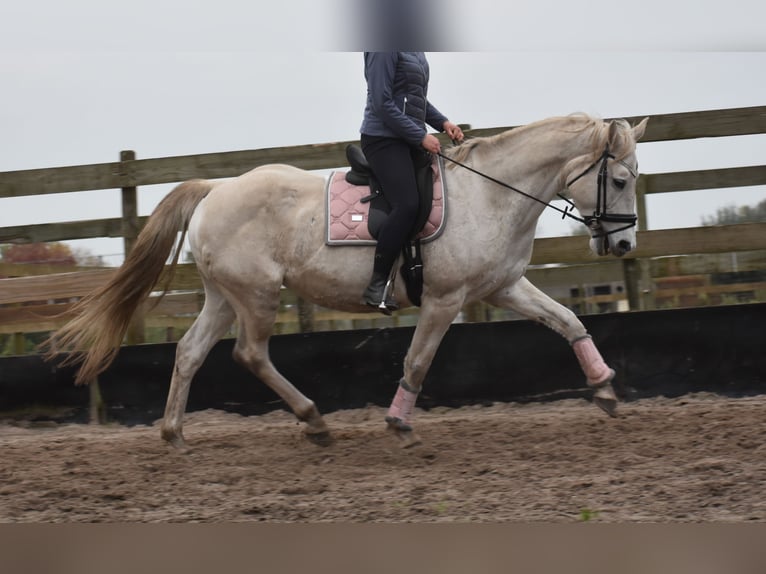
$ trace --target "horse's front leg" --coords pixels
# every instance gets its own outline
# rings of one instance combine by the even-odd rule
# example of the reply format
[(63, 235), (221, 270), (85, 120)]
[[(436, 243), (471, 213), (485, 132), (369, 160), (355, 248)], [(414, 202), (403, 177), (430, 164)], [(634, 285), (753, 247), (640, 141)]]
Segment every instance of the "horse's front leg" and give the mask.
[(569, 341), (584, 373), (589, 387), (594, 389), (594, 402), (610, 416), (616, 416), (617, 398), (611, 383), (615, 375), (614, 370), (608, 367), (584, 326), (573, 312), (549, 297), (529, 282), (526, 278), (522, 277), (519, 281), (509, 287), (500, 290), (487, 299), (488, 303), (505, 308), (510, 308), (528, 318), (542, 323), (559, 333)]
[(464, 298), (456, 293), (448, 297), (439, 299), (424, 299), (415, 332), (405, 359), (403, 376), (386, 417), (387, 426), (402, 440), (402, 446), (407, 447), (418, 444), (419, 440), (412, 430), (412, 420), (414, 407), (425, 377), (443, 337), (452, 322), (460, 311)]

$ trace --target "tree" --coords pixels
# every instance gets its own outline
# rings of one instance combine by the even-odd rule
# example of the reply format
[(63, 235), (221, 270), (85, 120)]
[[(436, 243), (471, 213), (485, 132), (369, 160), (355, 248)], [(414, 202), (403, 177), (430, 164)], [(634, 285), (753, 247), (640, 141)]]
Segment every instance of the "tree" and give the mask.
[(72, 250), (72, 254), (78, 266), (95, 267), (103, 267), (105, 266), (103, 257), (99, 255), (95, 255), (87, 249), (83, 248), (76, 248)]
[[(85, 265), (103, 266), (103, 259), (99, 256), (95, 256), (86, 250), (80, 248), (74, 252), (67, 244), (56, 242), (44, 243), (12, 244), (0, 245), (0, 263), (19, 264), (29, 264), (70, 266), (78, 264)], [(47, 333), (30, 333), (18, 334), (0, 335), (0, 356), (11, 355), (19, 353), (32, 353), (48, 337)]]
[(100, 267), (104, 265), (102, 256), (93, 255), (89, 250), (82, 248), (72, 249), (69, 245), (58, 242), (50, 242), (48, 243), (36, 243), (0, 245), (0, 262), (7, 263), (21, 263), (36, 264), (93, 266)]
[(719, 208), (714, 216), (702, 217), (702, 225), (708, 226), (713, 225), (725, 225), (743, 223), (763, 222), (766, 221), (766, 199), (753, 206), (739, 206), (731, 205)]
[(25, 263), (59, 265), (72, 265), (76, 264), (75, 258), (69, 246), (62, 243), (55, 242), (53, 243), (35, 243), (3, 245), (0, 249), (0, 259), (6, 263)]

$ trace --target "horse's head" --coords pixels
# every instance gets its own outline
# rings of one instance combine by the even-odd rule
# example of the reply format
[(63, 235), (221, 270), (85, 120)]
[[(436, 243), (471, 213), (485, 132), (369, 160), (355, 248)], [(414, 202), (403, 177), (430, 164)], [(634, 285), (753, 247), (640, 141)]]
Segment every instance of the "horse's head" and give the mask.
[(636, 247), (636, 184), (638, 173), (636, 154), (636, 143), (643, 135), (649, 118), (645, 118), (633, 128), (625, 120), (617, 120), (601, 125), (593, 140), (596, 151), (576, 158), (567, 164), (566, 187), (575, 205), (590, 229), (591, 236), (590, 247), (593, 252), (602, 256), (611, 253), (619, 258)]

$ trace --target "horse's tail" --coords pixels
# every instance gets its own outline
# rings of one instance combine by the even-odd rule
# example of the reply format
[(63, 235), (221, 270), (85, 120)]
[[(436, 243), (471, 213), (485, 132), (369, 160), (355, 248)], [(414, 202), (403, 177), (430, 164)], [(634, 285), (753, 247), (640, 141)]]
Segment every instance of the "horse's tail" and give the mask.
[(81, 299), (67, 314), (74, 316), (71, 320), (48, 338), (43, 344), (46, 349), (46, 359), (50, 360), (61, 351), (71, 351), (62, 364), (82, 363), (76, 375), (76, 384), (88, 383), (109, 366), (115, 357), (135, 311), (157, 284), (176, 240), (178, 232), (182, 233), (162, 291), (167, 290), (170, 279), (177, 263), (184, 237), (191, 217), (198, 204), (212, 190), (212, 184), (204, 180), (190, 180), (177, 186), (161, 201), (151, 215), (123, 264), (106, 284), (96, 289)]

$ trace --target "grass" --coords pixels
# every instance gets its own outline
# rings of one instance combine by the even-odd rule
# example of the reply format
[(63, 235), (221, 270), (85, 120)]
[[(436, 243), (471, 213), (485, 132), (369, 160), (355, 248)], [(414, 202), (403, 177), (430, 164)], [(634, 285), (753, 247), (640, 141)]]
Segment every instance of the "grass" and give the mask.
[(600, 511), (587, 508), (581, 508), (579, 512), (579, 519), (583, 522), (587, 522), (595, 519), (599, 517)]

